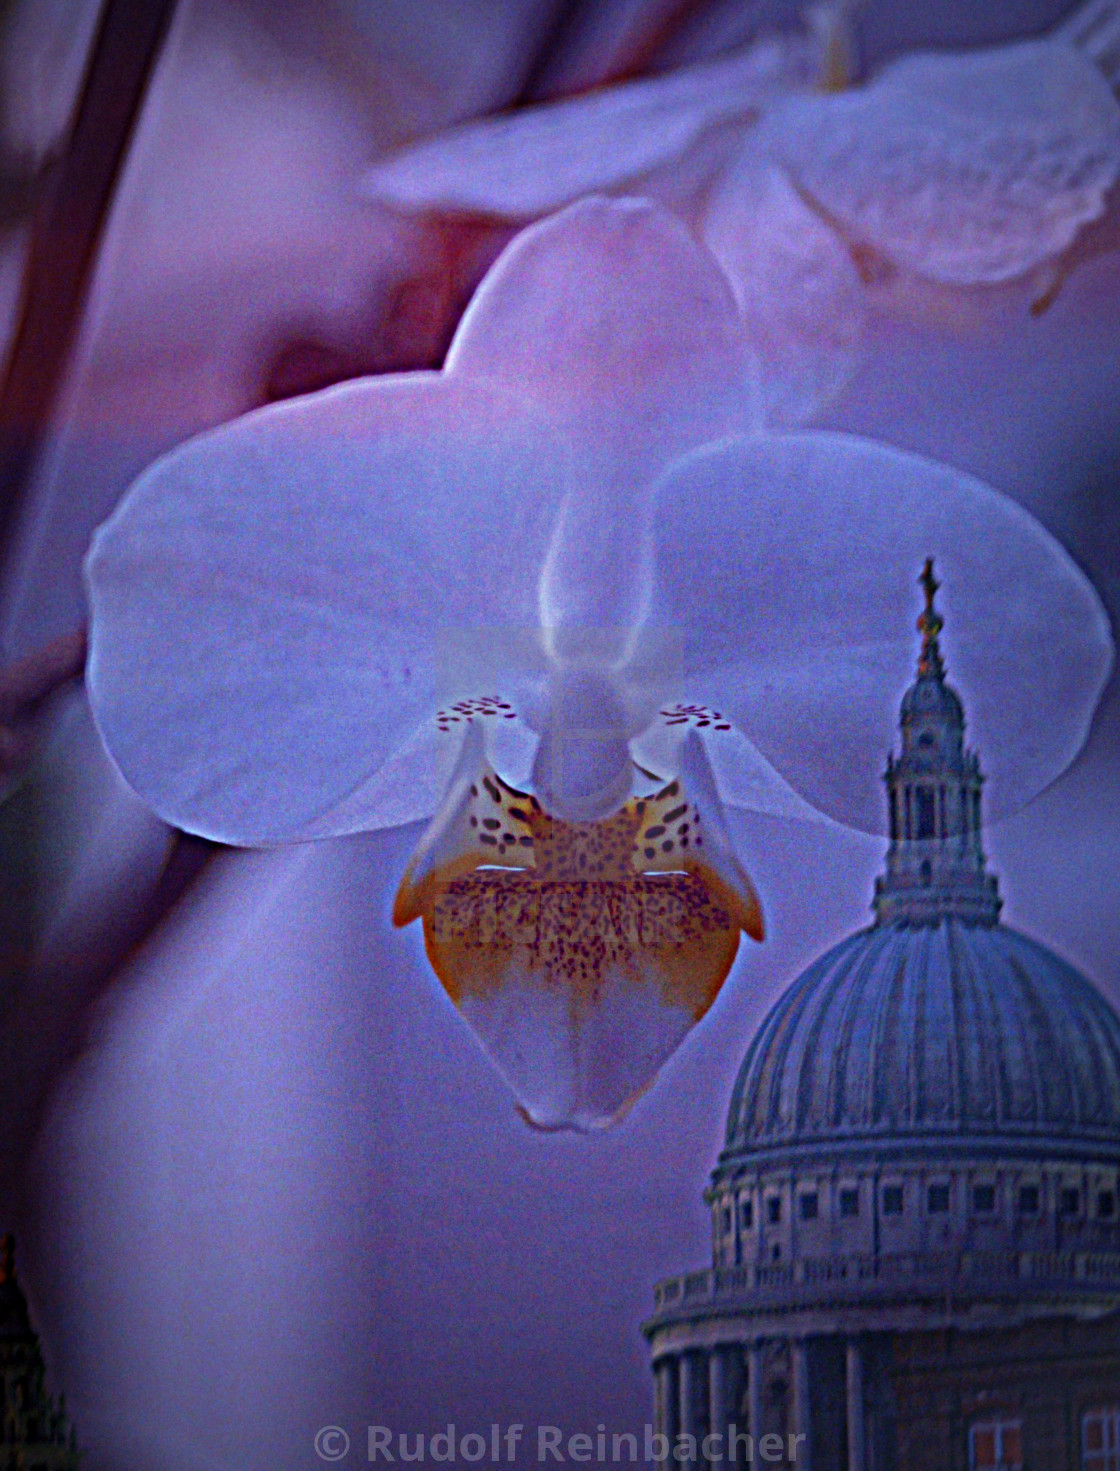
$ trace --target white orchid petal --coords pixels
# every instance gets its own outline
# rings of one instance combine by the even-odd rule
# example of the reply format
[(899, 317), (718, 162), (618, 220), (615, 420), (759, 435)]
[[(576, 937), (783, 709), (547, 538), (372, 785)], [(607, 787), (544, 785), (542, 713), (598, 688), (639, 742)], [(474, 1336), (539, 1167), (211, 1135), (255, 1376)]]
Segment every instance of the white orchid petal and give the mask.
[(580, 480), (570, 490), (556, 522), (540, 575), (538, 597), (540, 620), (551, 657), (601, 667), (616, 666), (630, 658), (648, 607), (653, 575), (652, 486), (645, 478), (632, 482), (626, 478), (626, 462), (602, 466), (598, 474), (585, 462), (576, 473)]
[(495, 978), (496, 984), (464, 999), (459, 1009), (519, 1101), (524, 1118), (544, 1131), (568, 1128), (585, 1133), (615, 1125), (653, 1082), (657, 1073), (696, 1023), (688, 1006), (664, 1000), (655, 985), (626, 966), (604, 967), (595, 1009), (574, 1023), (570, 996), (547, 976), (511, 960)]
[(804, 798), (787, 782), (744, 734), (721, 715), (691, 703), (692, 719), (679, 713), (686, 707), (668, 707), (630, 744), (634, 760), (644, 769), (662, 773), (681, 770), (683, 744), (692, 733), (702, 742), (718, 796), (727, 805), (779, 817), (827, 825), (831, 820)]
[(585, 195), (614, 188), (681, 157), (712, 128), (735, 118), (748, 122), (754, 113), (808, 81), (805, 48), (770, 42), (729, 57), (666, 75), (607, 87), (576, 98), (533, 107), (442, 133), (379, 162), (362, 180), (360, 193), (379, 203), (414, 212), (445, 211), (524, 219), (551, 212)]
[(919, 457), (850, 436), (823, 433), (730, 442), (701, 451), (676, 466), (661, 490), (658, 514), (658, 583), (651, 617), (681, 627), (684, 643), (681, 695), (714, 707), (740, 728), (803, 796), (826, 813), (864, 830), (882, 831), (885, 813), (876, 778), (896, 731), (899, 699), (913, 677), (916, 651), (917, 573), (927, 555), (936, 559), (947, 623), (943, 641), (950, 681), (960, 688), (970, 720), (969, 736), (987, 770), (985, 809), (989, 819), (1015, 809), (1055, 779), (1076, 758), (1111, 664), (1112, 646), (1107, 617), (1092, 586), (1056, 541), (1023, 508), (974, 478)]
[(36, 897), (36, 963), (48, 969), (61, 963), (63, 973), (71, 976), (77, 956), (84, 963), (104, 946), (107, 934), (124, 932), (159, 881), (174, 841), (174, 834), (124, 786), (101, 745), (82, 691), (70, 690), (55, 701), (48, 730), (30, 776), (35, 824), (38, 877)]
[(490, 764), (512, 785), (523, 788), (529, 781), (539, 738), (509, 702), (493, 696), (454, 702), (471, 708), (473, 715), (451, 712), (443, 719), (439, 713), (413, 729), (379, 768), (320, 818), (305, 825), (300, 837), (311, 841), (402, 825), (432, 817), (443, 801), (458, 760), (461, 735), (473, 718), (479, 725)]
[(610, 666), (628, 658), (648, 605), (651, 573), (651, 483), (678, 454), (713, 438), (750, 429), (755, 421), (754, 373), (729, 285), (716, 263), (672, 216), (646, 201), (590, 199), (524, 231), (490, 272), (464, 316), (447, 358), (448, 374), (503, 380), (540, 403), (573, 447), (571, 486), (540, 571), (539, 616), (554, 656)]
[[(491, 386), (421, 374), (362, 382), (255, 414), (180, 448), (147, 471), (96, 537), (87, 569), (94, 617), (88, 681), (98, 724), (127, 781), (169, 822), (222, 840), (253, 845), (348, 829), (355, 811), (329, 816), (395, 757), (409, 775), (407, 744), (413, 732), (460, 695), (502, 690), (502, 679), (544, 672), (537, 636), (536, 578), (563, 493), (564, 448), (529, 410)], [(405, 819), (391, 788), (369, 803), (366, 821)]]
[(446, 359), (448, 373), (493, 378), (536, 400), (570, 438), (578, 453), (573, 482), (598, 507), (601, 532), (610, 528), (650, 477), (683, 451), (718, 436), (754, 427), (754, 372), (728, 282), (714, 260), (670, 213), (646, 201), (586, 199), (520, 233), (488, 274), (462, 318)]
[(430, 817), (440, 804), (454, 769), (457, 746), (456, 738), (439, 729), (431, 718), (412, 729), (400, 749), (394, 750), (377, 770), (319, 817), (303, 824), (299, 834), (300, 839), (318, 840), (408, 824)]
[(870, 246), (892, 262), (936, 281), (959, 284), (990, 283), (1016, 278), (1069, 246), (1080, 228), (1103, 213), (1105, 195), (1120, 174), (1120, 109), (1101, 73), (1064, 40), (1048, 39), (959, 55), (911, 55), (891, 65), (866, 89), (795, 102), (775, 113), (766, 125), (766, 145), (790, 170), (799, 186), (855, 245)]
[(859, 360), (865, 320), (864, 288), (846, 243), (802, 200), (782, 169), (766, 161), (755, 148), (747, 148), (709, 196), (700, 226), (701, 234), (731, 281), (749, 343), (760, 361), (762, 417), (768, 428), (791, 428), (808, 421), (823, 409), (847, 383)]

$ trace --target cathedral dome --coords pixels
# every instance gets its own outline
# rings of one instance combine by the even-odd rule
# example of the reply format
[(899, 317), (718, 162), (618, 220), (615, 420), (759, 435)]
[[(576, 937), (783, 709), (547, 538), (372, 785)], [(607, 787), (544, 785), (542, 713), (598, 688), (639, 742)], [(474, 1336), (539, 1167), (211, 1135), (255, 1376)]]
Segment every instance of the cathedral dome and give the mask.
[(944, 624), (934, 602), (938, 585), (928, 561), (921, 577), (927, 603), (917, 625), (923, 637), (916, 678), (901, 700), (902, 755), (888, 758), (886, 773), (891, 841), (874, 896), (875, 924), (834, 946), (791, 985), (764, 1021), (742, 1064), (730, 1105), (723, 1161), (805, 1147), (923, 1149), (936, 1140), (958, 1151), (999, 1144), (1044, 1151), (1060, 1139), (1062, 1152), (1086, 1145), (1115, 1152), (1120, 1144), (1120, 1017), (1085, 977), (1042, 945), (999, 924), (998, 882), (988, 873), (982, 843), (979, 759), (960, 744), (965, 718), (960, 698), (947, 683), (938, 639)]
[(836, 1145), (951, 1137), (963, 1144), (999, 1137), (1003, 1142), (1054, 1139), (1116, 1145), (1120, 1138), (1120, 1019), (1098, 991), (1072, 967), (1043, 946), (1001, 925), (980, 925), (946, 917), (935, 925), (881, 924), (847, 938), (818, 960), (786, 991), (757, 1034), (740, 1069), (729, 1111), (724, 1155), (828, 1141)]
[[(862, 1403), (861, 1342), (869, 1335), (926, 1334), (930, 1330), (1031, 1332), (1042, 1317), (1104, 1318), (1120, 1311), (1120, 1017), (1087, 979), (1046, 947), (1000, 923), (1001, 899), (984, 854), (980, 757), (963, 746), (964, 706), (945, 681), (932, 561), (920, 575), (925, 597), (917, 673), (901, 709), (901, 748), (885, 766), (890, 842), (874, 893), (874, 924), (840, 942), (806, 969), (772, 1007), (747, 1050), (732, 1093), (724, 1143), (704, 1196), (712, 1215), (712, 1268), (663, 1281), (655, 1291), (656, 1315), (645, 1328), (654, 1351), (675, 1363), (681, 1405), (692, 1395), (690, 1353), (715, 1354), (715, 1390), (721, 1390), (720, 1344), (748, 1344), (751, 1384), (766, 1378), (758, 1343), (775, 1336), (802, 1335), (795, 1385), (844, 1356), (848, 1404)], [(963, 1383), (972, 1384), (976, 1358), (965, 1355)], [(791, 1372), (783, 1359), (772, 1372), (783, 1385)], [(940, 1340), (930, 1362), (945, 1371)], [(936, 1451), (928, 1464), (950, 1464)]]

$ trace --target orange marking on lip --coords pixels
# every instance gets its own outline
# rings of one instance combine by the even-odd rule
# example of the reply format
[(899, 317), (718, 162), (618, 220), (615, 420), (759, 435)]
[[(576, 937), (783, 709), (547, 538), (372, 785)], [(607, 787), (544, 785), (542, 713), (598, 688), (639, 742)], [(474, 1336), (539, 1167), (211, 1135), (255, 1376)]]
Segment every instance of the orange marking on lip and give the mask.
[(564, 987), (575, 1014), (598, 1003), (602, 976), (608, 971), (637, 985), (657, 984), (663, 1005), (686, 1009), (697, 1022), (713, 1003), (739, 948), (739, 926), (695, 875), (682, 873), (631, 877), (617, 880), (543, 880), (535, 874), (484, 869), (446, 884), (423, 915), (425, 945), (430, 962), (453, 1002), (500, 987), (509, 971), (537, 975), (546, 987)]
[[(707, 857), (701, 818), (675, 780), (651, 797), (630, 799), (616, 814), (596, 822), (568, 823), (550, 816), (531, 796), (515, 791), (484, 766), (435, 838), (441, 859), (413, 882), (414, 863), (403, 878), (392, 913), (397, 926), (422, 917), (426, 952), (437, 975), (453, 1002), (498, 991), (511, 975), (537, 978), (547, 989), (564, 988), (574, 1019), (597, 1003), (604, 976), (656, 988), (662, 1005), (683, 1010), (697, 1022), (713, 1003), (737, 954), (740, 932), (762, 939), (762, 919), (752, 884), (736, 863), (725, 873)], [(498, 846), (495, 835), (514, 839)]]

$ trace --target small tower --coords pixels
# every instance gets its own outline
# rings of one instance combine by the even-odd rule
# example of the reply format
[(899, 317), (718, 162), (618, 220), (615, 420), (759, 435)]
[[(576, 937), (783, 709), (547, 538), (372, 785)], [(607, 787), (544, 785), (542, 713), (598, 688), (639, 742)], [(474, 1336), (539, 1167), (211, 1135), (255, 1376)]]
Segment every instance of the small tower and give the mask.
[(930, 925), (950, 916), (972, 925), (996, 925), (1001, 907), (996, 878), (987, 872), (981, 840), (981, 793), (983, 778), (976, 754), (964, 746), (965, 717), (960, 696), (946, 681), (939, 637), (945, 624), (934, 602), (939, 585), (934, 575), (932, 559), (927, 559), (919, 579), (926, 602), (916, 624), (922, 638), (915, 681), (906, 692), (900, 705), (901, 755), (888, 757), (885, 779), (888, 794), (890, 843), (885, 873), (876, 883), (873, 905), (877, 924)]
[(0, 1386), (2, 1393), (0, 1432), (0, 1471), (79, 1471), (80, 1456), (73, 1428), (69, 1425), (62, 1400), (58, 1404), (45, 1388), (43, 1359), (39, 1341), (31, 1323), (27, 1303), (14, 1272), (14, 1241), (10, 1234), (0, 1238)]

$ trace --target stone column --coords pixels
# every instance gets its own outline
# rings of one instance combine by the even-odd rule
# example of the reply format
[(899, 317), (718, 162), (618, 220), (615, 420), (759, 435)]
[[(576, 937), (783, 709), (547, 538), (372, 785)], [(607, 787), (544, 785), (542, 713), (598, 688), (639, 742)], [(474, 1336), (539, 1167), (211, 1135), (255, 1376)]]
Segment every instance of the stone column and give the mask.
[(811, 1471), (812, 1462), (810, 1378), (809, 1374), (808, 1345), (806, 1339), (800, 1338), (792, 1341), (791, 1354), (793, 1373), (793, 1433), (806, 1438), (797, 1443), (795, 1464), (798, 1471)]
[(763, 1358), (763, 1347), (761, 1342), (755, 1341), (748, 1346), (747, 1360), (748, 1384), (747, 1388), (748, 1408), (748, 1429), (757, 1450), (758, 1441), (763, 1432), (763, 1376), (762, 1372)]
[(671, 1438), (673, 1434), (674, 1407), (673, 1400), (675, 1385), (674, 1364), (672, 1358), (666, 1355), (659, 1359), (654, 1367), (655, 1383), (655, 1430)]
[(723, 1453), (712, 1457), (709, 1462), (713, 1468), (721, 1467), (725, 1457), (728, 1415), (727, 1410), (727, 1368), (725, 1350), (717, 1344), (709, 1353), (708, 1370), (709, 1433), (722, 1436)]
[(846, 1405), (848, 1452), (848, 1471), (866, 1471), (866, 1431), (865, 1422), (862, 1348), (857, 1340), (852, 1339), (846, 1343)]
[[(697, 1428), (694, 1408), (695, 1400), (695, 1378), (696, 1364), (693, 1355), (687, 1350), (680, 1355), (679, 1363), (679, 1434), (697, 1436)], [(674, 1464), (687, 1465), (696, 1465), (687, 1461)]]

